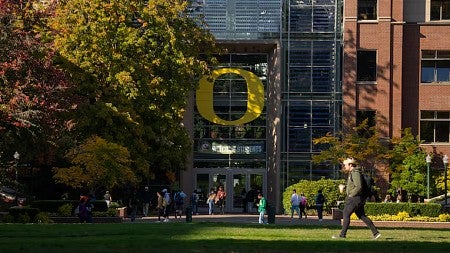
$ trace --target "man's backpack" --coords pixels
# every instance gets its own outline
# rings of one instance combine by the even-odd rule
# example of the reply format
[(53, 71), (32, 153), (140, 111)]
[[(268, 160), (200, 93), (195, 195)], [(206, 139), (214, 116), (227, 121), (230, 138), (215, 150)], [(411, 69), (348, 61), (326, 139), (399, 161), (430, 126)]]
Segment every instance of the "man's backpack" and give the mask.
[(183, 199), (180, 192), (177, 192), (174, 197), (174, 200), (176, 204), (183, 204)]
[(368, 198), (372, 196), (373, 192), (373, 188), (374, 182), (373, 178), (368, 174), (366, 173), (361, 173), (362, 191), (362, 195), (364, 198)]

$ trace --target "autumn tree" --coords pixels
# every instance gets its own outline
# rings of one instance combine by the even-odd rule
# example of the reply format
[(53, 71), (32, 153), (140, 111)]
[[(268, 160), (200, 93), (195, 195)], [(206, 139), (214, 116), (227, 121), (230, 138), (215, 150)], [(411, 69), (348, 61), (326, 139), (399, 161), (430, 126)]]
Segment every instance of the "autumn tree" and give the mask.
[(24, 1), (0, 0), (0, 149), (3, 153), (1, 160), (5, 163), (12, 160), (13, 152), (18, 151), (21, 155), (20, 163), (28, 163), (34, 166), (51, 163), (55, 158), (55, 153), (58, 148), (58, 139), (65, 130), (65, 124), (61, 115), (71, 107), (70, 88), (68, 79), (64, 71), (55, 64), (55, 53), (52, 49), (52, 42), (44, 39), (41, 33), (45, 28), (45, 21), (50, 14), (38, 1)]
[(214, 49), (213, 36), (198, 26), (196, 22), (187, 15), (187, 1), (179, 0), (168, 1), (164, 0), (145, 1), (119, 0), (60, 0), (51, 24), (54, 31), (54, 39), (58, 51), (67, 61), (67, 67), (79, 83), (78, 94), (85, 98), (86, 102), (78, 108), (73, 120), (77, 139), (82, 140), (94, 135), (99, 136), (110, 142), (126, 147), (129, 151), (135, 172), (143, 179), (159, 174), (184, 168), (187, 155), (191, 149), (191, 141), (182, 124), (189, 93), (195, 89), (198, 78), (206, 73), (211, 62), (208, 56)]
[(352, 157), (359, 161), (359, 165), (364, 169), (371, 170), (380, 162), (386, 162), (389, 157), (389, 142), (387, 142), (385, 138), (382, 138), (378, 130), (374, 126), (370, 127), (367, 120), (364, 120), (361, 124), (355, 127), (352, 132), (344, 133), (340, 132), (335, 135), (329, 133), (325, 136), (313, 139), (313, 143), (321, 147), (322, 151), (318, 154), (314, 155), (312, 159), (314, 163), (328, 163), (335, 166), (341, 163), (346, 157)]
[(131, 168), (130, 154), (126, 148), (114, 143), (110, 143), (99, 137), (93, 136), (80, 145), (68, 151), (67, 156), (72, 165), (67, 168), (61, 168), (55, 169), (55, 179), (57, 183), (62, 183), (76, 189), (84, 189), (89, 192), (104, 191), (119, 186), (133, 185), (137, 182), (136, 178)]

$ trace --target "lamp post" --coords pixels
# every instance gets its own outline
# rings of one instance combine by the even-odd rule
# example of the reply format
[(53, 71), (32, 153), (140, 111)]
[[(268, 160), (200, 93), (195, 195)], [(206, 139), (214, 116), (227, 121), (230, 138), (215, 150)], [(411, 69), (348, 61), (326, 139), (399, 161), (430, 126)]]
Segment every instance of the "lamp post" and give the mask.
[(426, 158), (427, 168), (427, 199), (431, 198), (430, 197), (430, 168), (432, 160), (432, 158), (430, 154), (427, 154)]
[(448, 193), (447, 184), (447, 172), (448, 160), (448, 156), (446, 155), (445, 154), (443, 158), (444, 168), (444, 182), (445, 198), (445, 205), (447, 205), (447, 191)]
[(16, 184), (18, 181), (18, 162), (20, 158), (20, 155), (16, 150), (13, 156), (15, 160), (15, 168)]

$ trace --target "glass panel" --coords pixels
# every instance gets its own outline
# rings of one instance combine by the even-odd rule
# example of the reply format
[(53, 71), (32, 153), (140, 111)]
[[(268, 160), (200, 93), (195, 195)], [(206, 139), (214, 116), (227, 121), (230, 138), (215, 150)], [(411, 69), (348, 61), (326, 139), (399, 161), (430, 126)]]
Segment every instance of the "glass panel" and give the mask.
[(425, 142), (429, 143), (434, 142), (434, 137), (433, 139), (434, 133), (433, 129), (434, 127), (434, 123), (429, 121), (422, 121), (420, 124), (420, 139)]
[(435, 123), (436, 131), (436, 142), (449, 142), (449, 122), (437, 122)]
[(376, 81), (376, 51), (358, 51), (357, 54), (357, 80), (360, 81)]
[(448, 0), (444, 0), (442, 4), (442, 20), (446, 20), (450, 19), (450, 1)]
[(437, 115), (437, 119), (450, 119), (450, 112), (438, 112), (436, 113)]
[(358, 3), (358, 19), (361, 20), (376, 20), (377, 18), (377, 0), (359, 0)]
[(442, 61), (442, 60), (436, 62), (437, 80), (437, 82), (449, 82), (450, 80), (450, 61)]
[(435, 66), (435, 61), (422, 61), (421, 64), (421, 82), (424, 83), (431, 83), (435, 81), (435, 76), (434, 72)]
[(434, 111), (421, 111), (421, 119), (434, 119)]
[(441, 18), (440, 16), (441, 0), (431, 0), (430, 21), (431, 20), (440, 20)]
[(245, 203), (246, 189), (246, 175), (244, 174), (234, 174), (233, 177), (233, 208), (243, 208)]
[(422, 58), (430, 59), (434, 59), (436, 56), (436, 51), (432, 50), (423, 50), (422, 53)]
[[(437, 51), (437, 58), (443, 59), (441, 58), (450, 59), (450, 51)], [(449, 2), (450, 4), (450, 1)]]

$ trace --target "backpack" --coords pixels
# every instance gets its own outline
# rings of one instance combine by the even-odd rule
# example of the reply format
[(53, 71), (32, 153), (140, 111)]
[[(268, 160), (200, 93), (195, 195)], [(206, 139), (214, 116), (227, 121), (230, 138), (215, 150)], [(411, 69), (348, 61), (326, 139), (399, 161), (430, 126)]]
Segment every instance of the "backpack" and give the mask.
[(368, 198), (372, 196), (373, 190), (374, 181), (372, 177), (369, 174), (365, 173), (361, 173), (362, 191), (361, 197)]
[(318, 194), (316, 204), (324, 204), (325, 200), (324, 195), (322, 194)]
[(183, 199), (180, 193), (181, 192), (177, 192), (174, 197), (174, 200), (176, 204), (183, 204)]

